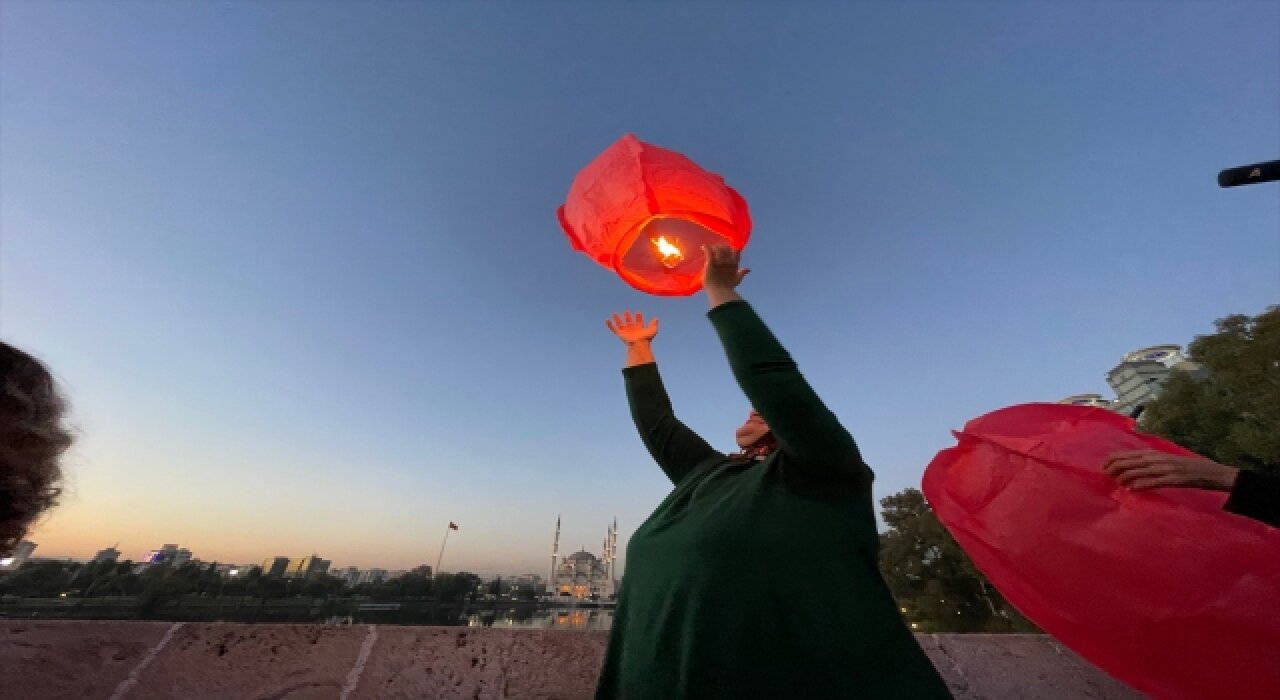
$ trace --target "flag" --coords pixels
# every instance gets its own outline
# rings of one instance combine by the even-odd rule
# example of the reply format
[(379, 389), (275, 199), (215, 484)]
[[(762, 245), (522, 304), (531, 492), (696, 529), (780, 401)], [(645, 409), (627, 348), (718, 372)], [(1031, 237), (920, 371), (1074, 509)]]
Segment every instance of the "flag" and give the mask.
[(454, 530), (459, 530), (459, 526), (458, 525), (451, 521), (449, 523), (449, 529)]

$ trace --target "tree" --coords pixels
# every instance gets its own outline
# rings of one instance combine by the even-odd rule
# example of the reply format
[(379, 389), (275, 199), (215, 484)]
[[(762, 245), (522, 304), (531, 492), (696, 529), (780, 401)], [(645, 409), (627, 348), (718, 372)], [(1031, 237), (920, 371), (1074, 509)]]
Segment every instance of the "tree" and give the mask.
[(64, 562), (53, 560), (27, 561), (15, 572), (4, 579), (0, 592), (21, 596), (36, 597), (55, 597), (67, 591), (75, 571)]
[(284, 579), (272, 577), (264, 577), (259, 580), (255, 595), (264, 599), (274, 598), (275, 599), (285, 598), (289, 592), (289, 588)]
[(345, 584), (343, 580), (327, 574), (317, 574), (306, 582), (303, 588), (303, 594), (308, 596), (317, 597), (326, 597), (340, 593), (345, 588)]
[(1215, 322), (1217, 332), (1195, 338), (1188, 347), (1189, 359), (1204, 366), (1208, 371), (1199, 375), (1187, 372), (1174, 373), (1166, 383), (1160, 396), (1148, 405), (1142, 417), (1142, 428), (1221, 463), (1248, 468), (1280, 471), (1280, 306), (1273, 306), (1258, 316), (1232, 315)]
[(409, 573), (398, 578), (395, 582), (398, 586), (399, 590), (399, 595), (407, 597), (420, 597), (424, 598), (430, 595), (433, 589), (433, 581), (425, 575), (421, 573)]
[(919, 490), (907, 489), (881, 500), (883, 518), (889, 529), (880, 536), (880, 568), (887, 585), (915, 630), (925, 632), (1010, 632), (1035, 631), (1034, 627), (1012, 608), (978, 570), (937, 518)]
[(475, 590), (481, 581), (481, 577), (469, 572), (461, 572), (454, 574), (439, 574), (435, 577), (434, 584), (437, 599), (441, 601), (458, 601), (474, 595)]

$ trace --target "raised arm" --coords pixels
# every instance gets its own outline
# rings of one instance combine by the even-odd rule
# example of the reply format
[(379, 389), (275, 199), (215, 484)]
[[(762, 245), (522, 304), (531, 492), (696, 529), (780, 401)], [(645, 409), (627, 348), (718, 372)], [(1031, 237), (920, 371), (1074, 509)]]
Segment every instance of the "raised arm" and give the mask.
[(1182, 487), (1224, 491), (1230, 494), (1224, 506), (1225, 510), (1280, 528), (1280, 473), (1242, 469), (1222, 464), (1201, 456), (1178, 456), (1155, 450), (1141, 450), (1113, 453), (1104, 467), (1105, 472), (1130, 489), (1138, 491), (1169, 487)]
[(752, 406), (770, 427), (783, 453), (784, 469), (793, 470), (809, 484), (867, 488), (873, 475), (864, 462), (853, 438), (821, 400), (798, 370), (796, 364), (765, 324), (735, 290), (748, 271), (739, 268), (739, 254), (726, 245), (707, 249), (707, 266), (704, 285), (712, 308), (709, 316), (722, 341), (733, 373)]
[(653, 318), (647, 326), (642, 315), (628, 312), (620, 316), (616, 314), (606, 324), (627, 346), (626, 362), (623, 371), (628, 399), (633, 419), (643, 442), (655, 460), (674, 484), (679, 484), (697, 465), (710, 458), (723, 456), (676, 418), (656, 365), (651, 343), (658, 330), (658, 320)]

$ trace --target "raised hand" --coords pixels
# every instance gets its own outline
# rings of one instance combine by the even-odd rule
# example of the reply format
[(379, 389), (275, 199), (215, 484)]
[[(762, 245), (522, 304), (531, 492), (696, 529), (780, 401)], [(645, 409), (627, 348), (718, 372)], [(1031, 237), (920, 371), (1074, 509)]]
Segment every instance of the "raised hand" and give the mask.
[(633, 315), (631, 311), (627, 311), (620, 315), (615, 313), (611, 319), (606, 320), (606, 326), (625, 344), (629, 346), (639, 342), (647, 342), (652, 340), (658, 332), (658, 318), (653, 318), (646, 324), (643, 314), (637, 312)]
[(1117, 453), (1111, 456), (1103, 470), (1130, 489), (1137, 491), (1165, 487), (1187, 487), (1212, 490), (1228, 491), (1233, 487), (1238, 470), (1199, 456), (1178, 456), (1155, 450), (1142, 450)]
[(731, 290), (737, 287), (751, 270), (740, 267), (740, 252), (727, 245), (712, 245), (703, 247), (704, 254), (706, 261), (704, 269), (704, 287), (710, 290)]

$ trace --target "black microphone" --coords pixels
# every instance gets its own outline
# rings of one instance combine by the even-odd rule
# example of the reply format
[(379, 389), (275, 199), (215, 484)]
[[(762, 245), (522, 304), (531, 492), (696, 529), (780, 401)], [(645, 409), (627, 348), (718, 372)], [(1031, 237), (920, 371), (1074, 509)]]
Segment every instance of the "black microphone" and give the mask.
[(1222, 170), (1218, 175), (1218, 186), (1225, 188), (1271, 181), (1280, 180), (1280, 160), (1266, 162)]

